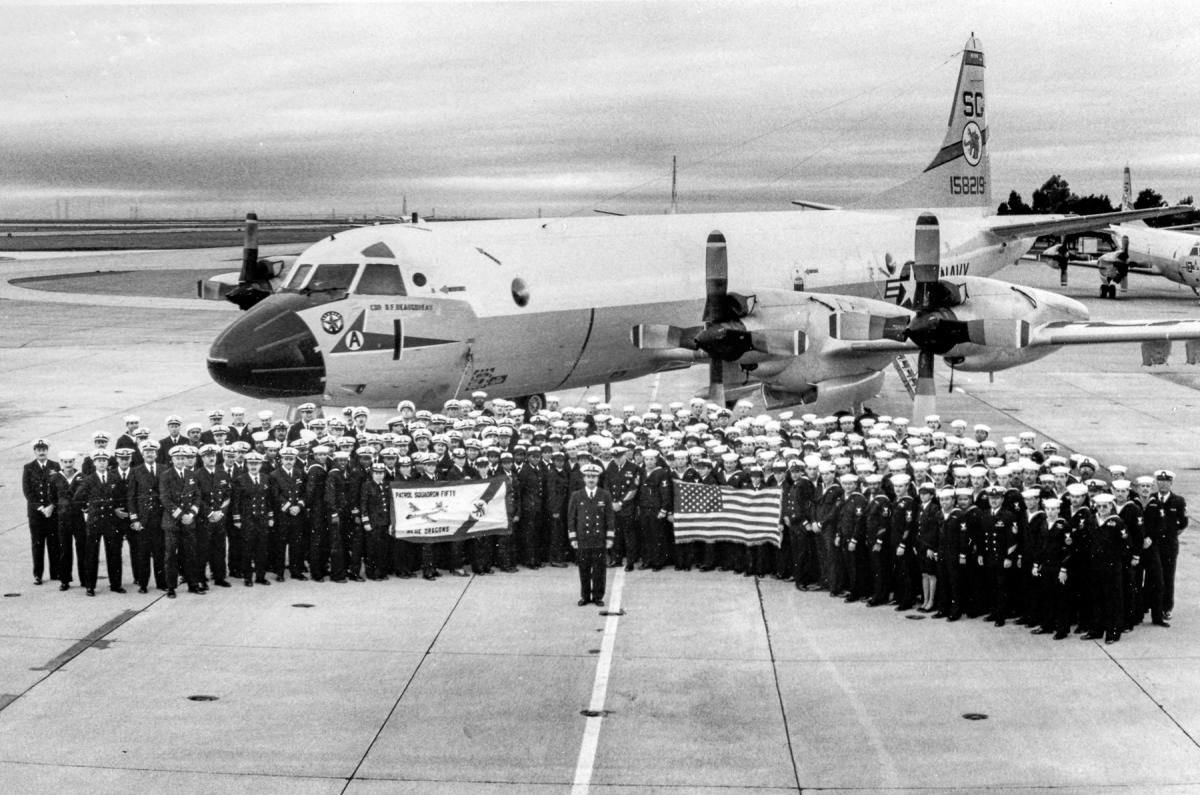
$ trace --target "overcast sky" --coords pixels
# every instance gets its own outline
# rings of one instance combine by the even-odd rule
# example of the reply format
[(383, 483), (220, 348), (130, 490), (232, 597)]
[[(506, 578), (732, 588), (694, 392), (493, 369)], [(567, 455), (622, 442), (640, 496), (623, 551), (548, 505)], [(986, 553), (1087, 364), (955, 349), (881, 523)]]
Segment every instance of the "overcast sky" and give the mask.
[(1171, 200), (1200, 192), (1200, 26), (1193, 2), (861, 2), (794, 3), (601, 3), (6, 7), (0, 41), (4, 54), (0, 216), (53, 217), (58, 200), (69, 199), (72, 218), (94, 213), (126, 218), (136, 202), (143, 216), (370, 212), (398, 214), (405, 194), (410, 208), (439, 214), (522, 216), (590, 211), (661, 212), (668, 204), (671, 155), (679, 155), (680, 211), (784, 208), (792, 197), (842, 204), (880, 191), (924, 167), (940, 145), (958, 66), (958, 52), (974, 30), (987, 56), (988, 119), (996, 201), (1014, 187), (1026, 197), (1052, 173), (1061, 173), (1078, 193), (1120, 194), (1121, 168), (1129, 162), (1137, 189), (1151, 185)]

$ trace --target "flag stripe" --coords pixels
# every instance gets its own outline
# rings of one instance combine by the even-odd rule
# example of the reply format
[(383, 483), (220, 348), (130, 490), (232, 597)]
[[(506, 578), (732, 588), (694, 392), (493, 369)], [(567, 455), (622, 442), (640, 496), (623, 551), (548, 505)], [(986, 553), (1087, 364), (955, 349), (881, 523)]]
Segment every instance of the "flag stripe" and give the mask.
[(757, 491), (707, 484), (679, 482), (676, 486), (674, 510), (675, 541), (684, 543), (694, 541), (709, 542), (726, 541), (750, 545), (765, 544), (780, 545), (779, 516), (780, 512), (781, 488), (770, 488)]

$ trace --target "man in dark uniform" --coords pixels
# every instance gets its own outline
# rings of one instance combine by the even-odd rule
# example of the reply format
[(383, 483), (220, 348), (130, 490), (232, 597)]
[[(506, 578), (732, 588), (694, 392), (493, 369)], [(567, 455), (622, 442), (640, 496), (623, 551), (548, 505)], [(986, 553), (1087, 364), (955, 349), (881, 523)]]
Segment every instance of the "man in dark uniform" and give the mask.
[(962, 617), (963, 609), (962, 574), (970, 549), (970, 540), (963, 513), (965, 507), (970, 505), (973, 494), (969, 488), (957, 489), (946, 487), (938, 492), (939, 506), (942, 512), (942, 519), (938, 553), (939, 575), (938, 599), (940, 603), (939, 612), (944, 614), (948, 621), (957, 621)]
[(330, 448), (324, 445), (317, 445), (312, 450), (312, 459), (305, 473), (305, 503), (307, 507), (308, 523), (311, 530), (308, 557), (312, 578), (318, 582), (323, 582), (329, 571), (330, 551), (331, 544), (324, 493), (328, 476), (327, 464)]
[(567, 544), (566, 530), (568, 505), (571, 492), (571, 472), (565, 465), (565, 454), (561, 451), (554, 451), (550, 453), (551, 466), (546, 469), (546, 510), (549, 528), (550, 549), (549, 564), (554, 567), (566, 567), (565, 557)]
[(266, 575), (270, 568), (269, 536), (274, 530), (275, 522), (274, 515), (275, 505), (270, 481), (261, 471), (264, 456), (256, 451), (245, 454), (246, 471), (239, 474), (234, 489), (237, 501), (233, 519), (234, 525), (239, 529), (243, 543), (242, 575), (245, 587), (251, 587), (254, 583), (269, 585)]
[(1092, 588), (1091, 601), (1094, 617), (1090, 624), (1091, 630), (1084, 639), (1098, 639), (1102, 631), (1106, 645), (1120, 640), (1124, 623), (1124, 613), (1122, 605), (1122, 564), (1128, 545), (1128, 536), (1124, 523), (1114, 511), (1114, 499), (1112, 495), (1101, 493), (1092, 498), (1097, 516), (1097, 525), (1089, 536), (1087, 548), (1090, 584)]
[(892, 503), (882, 488), (882, 476), (878, 474), (869, 474), (864, 479), (867, 489), (868, 504), (866, 514), (864, 540), (868, 548), (870, 580), (870, 597), (867, 604), (872, 607), (884, 605), (888, 602), (891, 587), (890, 578), (894, 553), (888, 547), (888, 536), (890, 532)]
[(126, 447), (134, 452), (131, 462), (132, 467), (140, 466), (143, 462), (141, 454), (138, 448), (138, 442), (136, 435), (139, 429), (140, 420), (138, 416), (133, 414), (124, 416), (125, 430), (117, 439), (114, 447), (115, 451)]
[(125, 589), (121, 586), (122, 540), (115, 510), (121, 504), (115, 500), (118, 492), (117, 481), (108, 465), (108, 456), (105, 450), (96, 450), (92, 455), (94, 470), (91, 475), (84, 477), (79, 487), (78, 497), (83, 506), (86, 528), (85, 555), (81, 571), (81, 583), (85, 588), (88, 596), (95, 596), (100, 546), (103, 540), (110, 589), (118, 593), (124, 593)]
[(151, 571), (158, 590), (165, 590), (166, 586), (163, 564), (162, 506), (159, 490), (160, 466), (157, 459), (160, 448), (158, 443), (148, 439), (142, 445), (144, 464), (132, 470), (132, 478), (128, 492), (128, 510), (130, 515), (131, 529), (134, 535), (134, 553), (131, 561), (132, 573), (142, 595), (147, 592)]
[(60, 470), (51, 475), (51, 491), (55, 504), (59, 555), (58, 572), (61, 591), (68, 590), (72, 581), (72, 571), (76, 564), (82, 571), (85, 561), (86, 528), (83, 517), (83, 505), (78, 501), (77, 494), (83, 478), (76, 469), (78, 454), (72, 451), (62, 451), (59, 456)]
[(1019, 531), (1017, 519), (1003, 507), (1005, 488), (994, 484), (985, 490), (990, 509), (981, 517), (977, 528), (978, 540), (975, 545), (977, 550), (977, 564), (981, 567), (982, 605), (990, 611), (987, 618), (999, 627), (1005, 625), (1007, 607), (1007, 571), (1014, 565)]
[(1033, 634), (1043, 634), (1054, 630), (1054, 640), (1062, 640), (1069, 636), (1072, 613), (1071, 595), (1067, 585), (1074, 546), (1067, 543), (1070, 533), (1069, 521), (1061, 515), (1061, 502), (1057, 497), (1043, 498), (1043, 507), (1047, 516), (1047, 527), (1045, 541), (1040, 554), (1035, 560), (1036, 571), (1035, 576), (1040, 584), (1037, 590), (1041, 603), (1041, 625)]
[(199, 527), (197, 553), (201, 583), (206, 580), (206, 567), (212, 571), (214, 584), (219, 587), (230, 587), (226, 574), (226, 528), (233, 501), (232, 483), (226, 470), (217, 466), (217, 447), (211, 443), (199, 449), (202, 465), (194, 471), (199, 494)]
[(316, 408), (314, 403), (304, 403), (298, 409), (298, 419), (289, 427), (285, 441), (290, 444), (300, 438), (300, 431), (308, 429), (314, 415)]
[(597, 487), (601, 470), (598, 465), (588, 464), (583, 468), (584, 488), (571, 494), (568, 507), (567, 529), (570, 546), (576, 551), (580, 580), (580, 592), (579, 607), (593, 602), (596, 606), (604, 606), (606, 579), (606, 551), (613, 546), (615, 533), (615, 521), (611, 496), (607, 490)]
[(350, 459), (349, 452), (340, 450), (332, 454), (324, 489), (324, 504), (320, 506), (310, 506), (310, 510), (324, 510), (327, 518), (330, 555), (330, 577), (333, 582), (344, 584), (347, 580), (347, 558), (352, 554), (354, 563), (354, 580), (360, 581), (357, 572), (360, 564), (361, 550), (361, 535), (358, 539), (357, 550), (353, 545), (352, 532), (356, 529), (348, 506), (346, 472)]
[[(123, 546), (128, 545), (131, 564), (131, 576), (136, 547), (136, 538), (130, 526), (129, 493), (133, 483), (133, 469), (131, 465), (135, 453), (131, 448), (118, 446), (114, 454), (118, 465), (110, 470), (114, 483), (113, 495), (114, 505), (114, 518), (113, 522), (118, 541), (117, 559), (120, 564), (120, 554)], [(116, 584), (121, 587), (121, 568), (117, 568), (118, 578)], [(110, 575), (110, 589), (114, 585)]]
[(822, 480), (821, 490), (814, 507), (813, 521), (820, 527), (820, 537), (818, 541), (818, 555), (820, 570), (820, 586), (828, 590), (831, 596), (839, 596), (841, 582), (839, 552), (836, 544), (840, 515), (845, 493), (843, 488), (838, 482), (836, 472), (832, 464), (826, 462), (820, 471)]
[(536, 444), (527, 449), (527, 460), (521, 464), (517, 472), (518, 491), (521, 499), (519, 514), (517, 545), (519, 554), (524, 565), (531, 569), (540, 568), (545, 533), (546, 493), (546, 473), (541, 461), (541, 450)]
[(1141, 507), (1130, 498), (1132, 483), (1124, 478), (1113, 479), (1111, 485), (1114, 498), (1113, 508), (1124, 524), (1128, 536), (1122, 563), (1122, 595), (1123, 627), (1124, 631), (1132, 631), (1135, 625), (1142, 622), (1139, 593), (1140, 557), (1143, 549), (1144, 537), (1144, 522)]
[(1174, 474), (1171, 470), (1161, 469), (1154, 474), (1157, 485), (1157, 492), (1155, 499), (1159, 516), (1160, 547), (1159, 552), (1163, 575), (1163, 617), (1166, 622), (1170, 620), (1174, 604), (1174, 590), (1176, 565), (1179, 549), (1179, 537), (1189, 523), (1185, 499), (1172, 491), (1174, 478)]
[(175, 598), (179, 572), (179, 554), (182, 549), (185, 564), (183, 574), (188, 586), (188, 593), (203, 594), (207, 591), (202, 587), (195, 564), (197, 557), (195, 529), (200, 512), (200, 496), (193, 470), (186, 464), (194, 452), (190, 445), (177, 445), (171, 452), (172, 466), (164, 470), (159, 476), (159, 491), (163, 509), (162, 518), (162, 529), (164, 541), (164, 564), (168, 598)]
[(1154, 496), (1155, 480), (1150, 476), (1141, 476), (1135, 481), (1138, 494), (1137, 504), (1139, 509), (1143, 536), (1139, 567), (1141, 576), (1138, 612), (1139, 618), (1144, 618), (1145, 612), (1149, 611), (1154, 625), (1169, 626), (1163, 614), (1163, 581), (1160, 551), (1161, 545), (1161, 520), (1158, 503)]
[(301, 541), (305, 507), (305, 487), (304, 474), (296, 465), (297, 454), (295, 448), (285, 447), (280, 450), (281, 465), (269, 475), (276, 504), (277, 520), (276, 542), (272, 550), (272, 569), (275, 573), (277, 582), (283, 582), (285, 578), (285, 567), (289, 567), (294, 580), (308, 580), (303, 571)]
[(24, 465), (22, 477), (23, 492), (26, 502), (31, 541), (31, 546), (35, 584), (42, 585), (47, 558), (49, 579), (57, 579), (58, 556), (57, 518), (53, 515), (56, 507), (51, 483), (52, 477), (60, 468), (59, 463), (48, 460), (48, 443), (43, 439), (38, 439), (33, 442), (34, 459)]
[(867, 499), (859, 489), (859, 480), (856, 475), (849, 473), (839, 477), (839, 482), (845, 494), (840, 513), (835, 541), (840, 561), (840, 567), (836, 568), (831, 586), (831, 594), (846, 591), (845, 601), (849, 603), (857, 602), (863, 595), (869, 583), (863, 582), (860, 549), (865, 546)]
[(901, 471), (890, 476), (889, 482), (895, 494), (888, 537), (888, 547), (893, 550), (892, 573), (892, 582), (897, 611), (907, 611), (912, 609), (918, 596), (914, 571), (918, 566), (916, 554), (916, 537), (918, 521), (918, 506), (912, 492), (910, 476)]
[(168, 430), (168, 435), (159, 440), (157, 451), (157, 466), (164, 469), (169, 466), (171, 459), (171, 450), (174, 446), (188, 443), (187, 437), (181, 434), (182, 420), (178, 415), (172, 415), (167, 418), (166, 423)]
[[(388, 482), (386, 482), (387, 467), (382, 462), (371, 465), (371, 480), (364, 483), (361, 499), (361, 514), (363, 518), (364, 533), (377, 540), (390, 534), (392, 519), (392, 493)], [(375, 580), (386, 580), (389, 576), (378, 567), (368, 572), (368, 578)], [(377, 548), (374, 559), (386, 558), (386, 552)]]
[[(614, 498), (616, 533), (613, 551), (618, 564), (624, 558), (626, 571), (632, 571), (640, 552), (638, 540), (637, 502), (644, 471), (628, 458), (629, 449), (623, 445), (617, 445), (613, 447), (614, 459), (614, 468), (608, 480), (608, 487)], [(706, 550), (711, 549), (712, 545), (707, 545)]]
[(641, 568), (648, 568), (659, 571), (665, 563), (664, 536), (662, 526), (666, 524), (666, 516), (674, 507), (668, 502), (672, 493), (670, 486), (670, 470), (661, 464), (657, 450), (650, 448), (643, 452), (647, 474), (643, 477), (638, 500), (638, 509), (643, 547), (643, 561)]
[(1070, 548), (1065, 564), (1068, 575), (1066, 584), (1069, 591), (1068, 625), (1078, 621), (1078, 631), (1089, 632), (1093, 629), (1090, 622), (1093, 617), (1089, 602), (1091, 590), (1087, 550), (1090, 542), (1090, 536), (1097, 526), (1094, 514), (1088, 503), (1088, 488), (1082, 483), (1070, 483), (1066, 491), (1070, 500), (1070, 515), (1068, 521), (1068, 533), (1063, 543)]

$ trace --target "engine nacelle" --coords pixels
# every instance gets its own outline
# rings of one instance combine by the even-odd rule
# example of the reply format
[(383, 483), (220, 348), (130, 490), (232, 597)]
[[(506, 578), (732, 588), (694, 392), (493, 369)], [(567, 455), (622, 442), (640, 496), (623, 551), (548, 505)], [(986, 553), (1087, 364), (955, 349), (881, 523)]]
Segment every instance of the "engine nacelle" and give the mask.
[[(980, 277), (963, 276), (944, 279), (958, 285), (965, 300), (947, 312), (959, 321), (1009, 319), (1022, 322), (1027, 330), (1049, 322), (1088, 320), (1088, 310), (1082, 303), (1056, 293)], [(1024, 347), (1019, 340), (1012, 344), (992, 344), (960, 343), (943, 354), (947, 362), (964, 371), (992, 372), (1012, 368), (1041, 358), (1057, 350), (1059, 346)]]

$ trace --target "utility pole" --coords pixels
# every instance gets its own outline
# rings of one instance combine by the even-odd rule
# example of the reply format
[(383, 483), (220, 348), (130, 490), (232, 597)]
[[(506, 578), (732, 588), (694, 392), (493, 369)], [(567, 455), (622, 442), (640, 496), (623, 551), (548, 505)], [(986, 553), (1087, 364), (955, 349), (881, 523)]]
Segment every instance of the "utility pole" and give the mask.
[(671, 198), (670, 209), (669, 214), (676, 214), (677, 210), (677, 156), (673, 155), (672, 160)]

